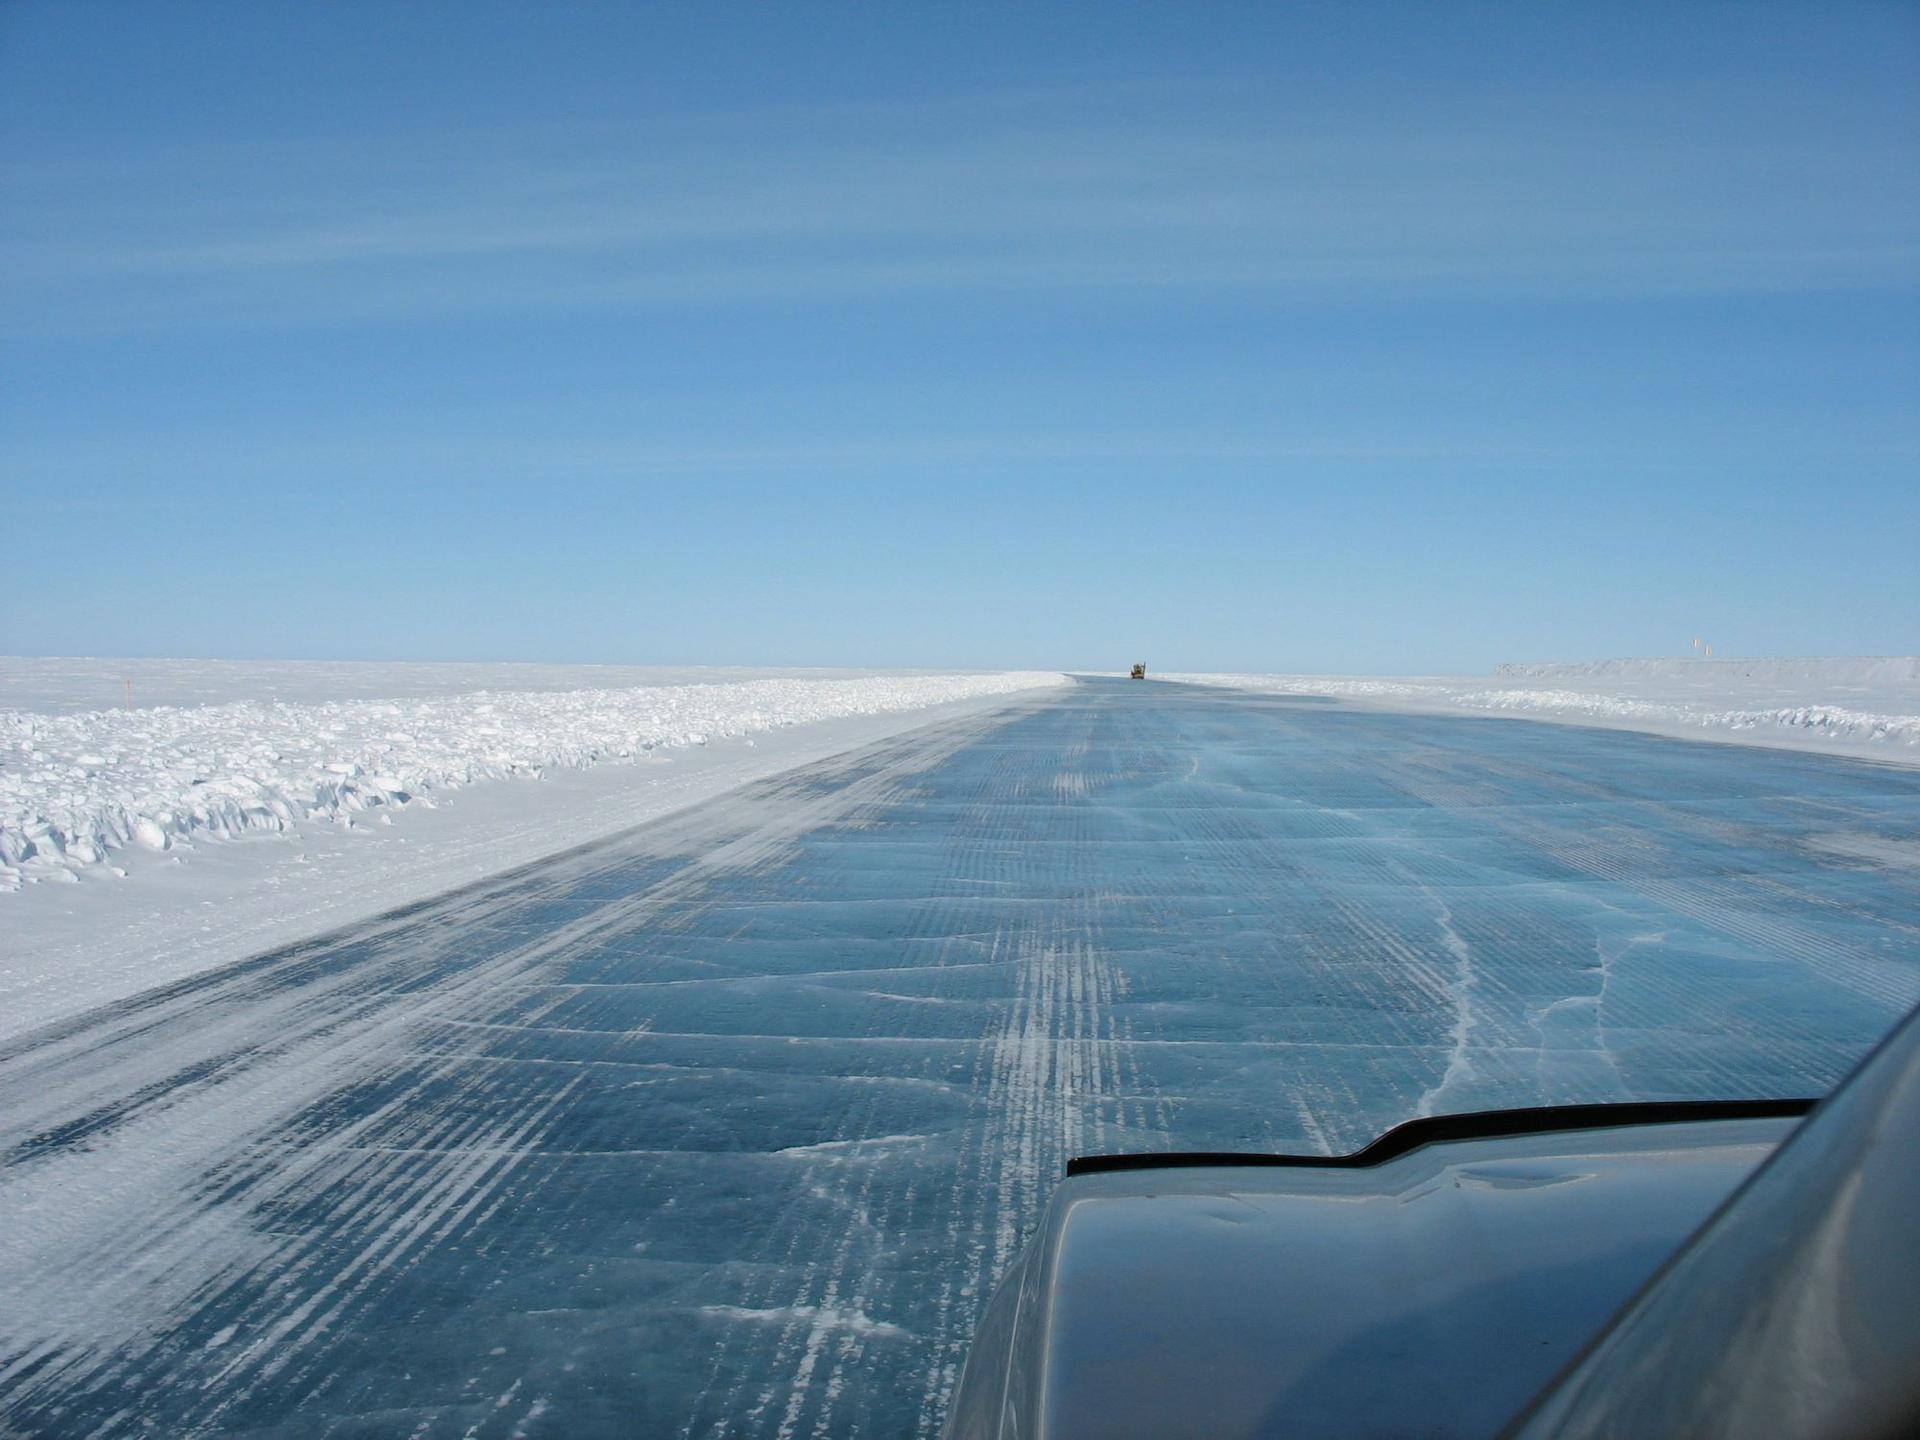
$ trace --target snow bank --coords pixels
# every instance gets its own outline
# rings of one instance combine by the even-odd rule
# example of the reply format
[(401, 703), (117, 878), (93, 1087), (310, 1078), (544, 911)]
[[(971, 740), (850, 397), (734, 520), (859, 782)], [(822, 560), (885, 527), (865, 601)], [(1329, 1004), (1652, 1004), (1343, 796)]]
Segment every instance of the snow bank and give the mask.
[(0, 707), (51, 713), (167, 706), (194, 707), (247, 700), (310, 704), (464, 696), (480, 692), (543, 692), (624, 689), (776, 679), (848, 679), (942, 677), (951, 671), (902, 669), (880, 672), (870, 668), (604, 665), (516, 662), (238, 661), (227, 660), (0, 656)]
[[(1747, 659), (1743, 660), (1615, 660), (1573, 664), (1503, 664), (1494, 678), (1420, 677), (1381, 679), (1351, 677), (1169, 673), (1162, 679), (1283, 693), (1334, 697), (1406, 710), (1460, 713), (1506, 713), (1538, 719), (1613, 726), (1664, 734), (1821, 750), (1854, 756), (1920, 763), (1920, 660), (1912, 657)], [(1554, 680), (1552, 687), (1524, 682)]]
[(1555, 711), (1587, 716), (1734, 731), (1787, 731), (1875, 743), (1920, 745), (1920, 715), (1892, 715), (1863, 712), (1832, 705), (1797, 705), (1766, 709), (1704, 709), (1564, 690), (1493, 689), (1465, 692), (1453, 697), (1453, 702), (1468, 708), (1538, 712)]
[(186, 842), (279, 831), (316, 821), (349, 829), (440, 791), (481, 781), (637, 759), (655, 751), (844, 717), (876, 715), (1066, 683), (1066, 677), (1048, 671), (979, 674), (889, 674), (827, 679), (775, 678), (715, 683), (544, 691), (501, 691), (315, 703), (251, 700), (212, 705), (51, 713), (26, 709), (0, 710), (0, 890), (18, 890), (25, 882), (67, 881), (129, 849), (165, 851)]
[(1894, 685), (1920, 686), (1920, 657), (1800, 657), (1710, 660), (1670, 657), (1601, 660), (1592, 662), (1512, 663), (1499, 665), (1496, 673), (1500, 678), (1666, 680), (1725, 688), (1746, 682), (1811, 684), (1827, 688), (1855, 688)]

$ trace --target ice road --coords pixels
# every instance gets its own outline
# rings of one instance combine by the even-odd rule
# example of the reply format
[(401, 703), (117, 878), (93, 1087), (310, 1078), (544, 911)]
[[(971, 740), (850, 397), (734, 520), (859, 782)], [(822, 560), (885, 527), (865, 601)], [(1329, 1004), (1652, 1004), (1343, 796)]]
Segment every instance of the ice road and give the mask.
[(1072, 1153), (1179, 1147), (1344, 1150), (1417, 1113), (1558, 1101), (1822, 1093), (1920, 996), (1920, 770), (1509, 720), (1395, 715), (1306, 698), (1119, 681), (1087, 683), (887, 740), (505, 877), (31, 1033), (0, 1052), (0, 1432), (31, 1434), (816, 1436), (933, 1433), (984, 1299)]

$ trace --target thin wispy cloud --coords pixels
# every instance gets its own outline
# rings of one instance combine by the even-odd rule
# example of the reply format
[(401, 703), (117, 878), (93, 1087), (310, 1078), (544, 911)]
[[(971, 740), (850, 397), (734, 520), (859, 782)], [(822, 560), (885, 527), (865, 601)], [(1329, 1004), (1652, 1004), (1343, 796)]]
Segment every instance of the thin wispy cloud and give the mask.
[[(829, 442), (777, 435), (732, 443), (633, 437), (524, 437), (489, 441), (374, 439), (301, 442), (300, 467), (340, 478), (395, 467), (423, 474), (460, 476), (467, 482), (513, 477), (563, 476), (760, 478), (794, 475), (909, 474), (1128, 464), (1207, 466), (1316, 462), (1341, 465), (1427, 461), (1521, 470), (1570, 458), (1548, 448), (1483, 440), (1360, 439), (1330, 435), (1255, 437), (1140, 429), (1075, 432), (842, 437)], [(0, 466), (16, 476), (31, 476), (63, 498), (75, 482), (106, 469), (128, 469), (137, 454), (147, 474), (168, 474), (191, 489), (202, 481), (244, 481), (259, 468), (259, 444), (249, 439), (179, 448), (162, 436), (53, 446), (0, 446)], [(149, 498), (155, 507), (177, 503), (181, 492), (168, 487)]]
[(1199, 636), (1261, 656), (1338, 653), (1390, 668), (1481, 665), (1523, 654), (1649, 653), (1701, 630), (1773, 649), (1910, 647), (1920, 281), (1916, 17), (1905, 7), (1693, 3), (1650, 10), (1402, 3), (1181, 6), (758, 7), (465, 4), (459, 14), (348, 0), (328, 6), (15, 5), (0, 11), (0, 527), (13, 644), (50, 653), (379, 651), (402, 623), (422, 653), (636, 652), (819, 659), (823, 637), (859, 629), (866, 663), (926, 663), (945, 642), (1019, 663), (1163, 633), (1170, 654)]
[(1037, 101), (1006, 108), (985, 97), (975, 111), (849, 117), (831, 106), (745, 140), (737, 116), (700, 125), (603, 127), (588, 135), (423, 136), (299, 148), (295, 165), (268, 143), (127, 155), (109, 169), (15, 174), (3, 250), (13, 325), (33, 332), (167, 326), (284, 326), (447, 314), (824, 300), (1005, 290), (1161, 289), (1327, 299), (1444, 295), (1617, 296), (1901, 286), (1920, 276), (1920, 189), (1888, 180), (1902, 172), (1895, 138), (1845, 154), (1711, 133), (1679, 146), (1623, 114), (1604, 139), (1587, 127), (1456, 126), (1411, 134), (1364, 120), (1300, 135), (1228, 111), (1211, 124), (1148, 126)]

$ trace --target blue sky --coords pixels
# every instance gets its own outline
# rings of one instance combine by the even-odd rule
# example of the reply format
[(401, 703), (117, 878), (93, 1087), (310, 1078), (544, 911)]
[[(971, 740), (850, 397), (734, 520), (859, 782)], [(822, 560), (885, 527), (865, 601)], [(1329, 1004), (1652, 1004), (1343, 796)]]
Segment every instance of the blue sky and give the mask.
[(0, 10), (0, 507), (6, 650), (14, 653), (900, 665), (1110, 665), (1144, 655), (1159, 668), (1458, 672), (1518, 659), (1678, 653), (1703, 634), (1723, 653), (1911, 653), (1920, 647), (1920, 10), (1910, 5), (1392, 6), (69, 5), (17, 0)]

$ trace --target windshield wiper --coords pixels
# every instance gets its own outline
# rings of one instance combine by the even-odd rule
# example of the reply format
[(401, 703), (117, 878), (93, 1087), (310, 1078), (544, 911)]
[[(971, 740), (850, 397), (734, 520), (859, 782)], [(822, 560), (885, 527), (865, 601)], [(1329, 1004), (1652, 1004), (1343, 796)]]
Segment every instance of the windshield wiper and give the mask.
[(1641, 1101), (1547, 1106), (1455, 1113), (1416, 1118), (1393, 1127), (1361, 1149), (1345, 1155), (1195, 1151), (1084, 1155), (1067, 1160), (1066, 1176), (1202, 1166), (1236, 1166), (1362, 1168), (1381, 1164), (1425, 1145), (1439, 1142), (1638, 1125), (1804, 1116), (1819, 1102), (1815, 1098)]

